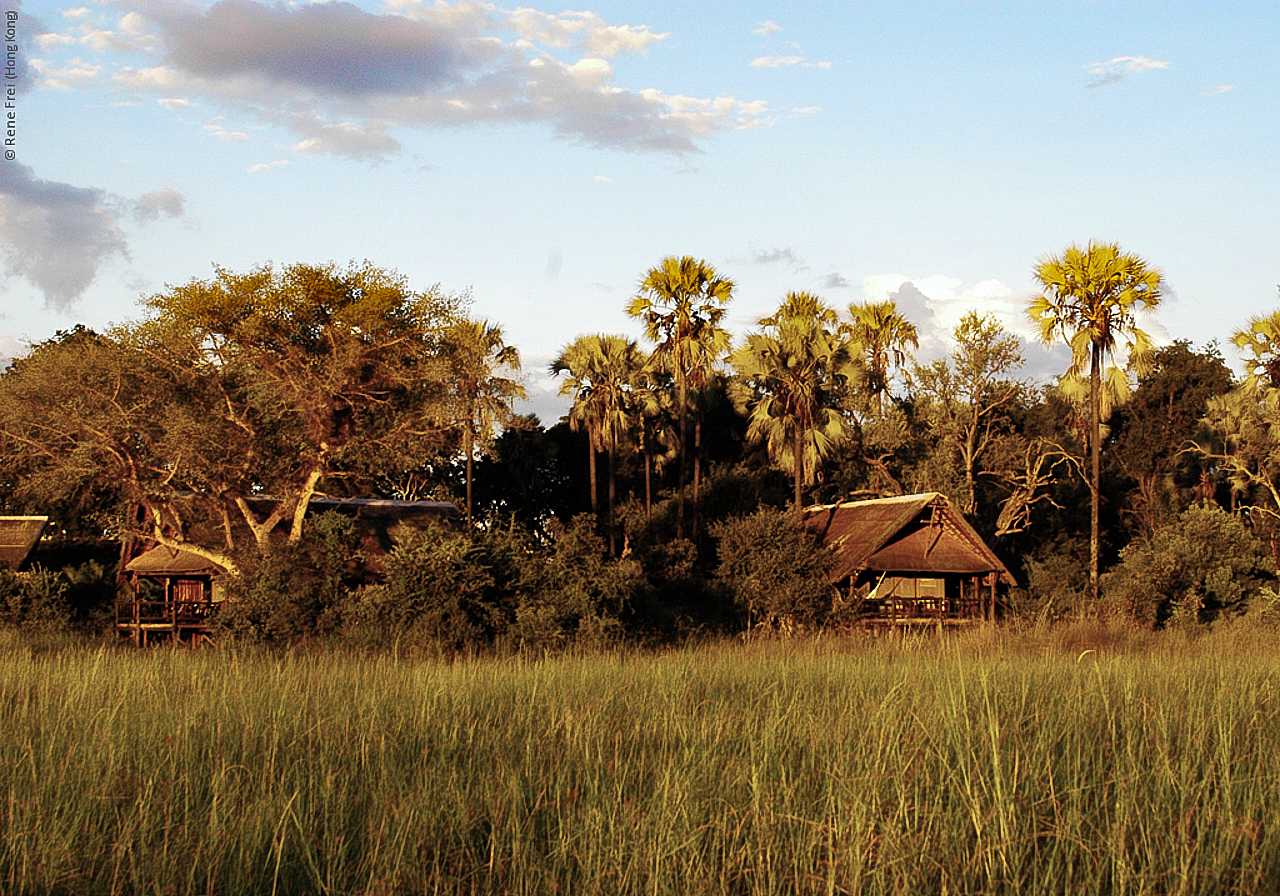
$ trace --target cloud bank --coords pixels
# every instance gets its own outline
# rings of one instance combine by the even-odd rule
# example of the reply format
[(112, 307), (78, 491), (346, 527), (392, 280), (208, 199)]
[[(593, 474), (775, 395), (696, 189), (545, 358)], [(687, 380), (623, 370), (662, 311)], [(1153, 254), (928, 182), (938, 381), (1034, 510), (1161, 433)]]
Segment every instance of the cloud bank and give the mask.
[[(399, 129), (503, 123), (541, 124), (565, 140), (613, 150), (680, 154), (698, 152), (697, 141), (721, 131), (753, 127), (767, 121), (767, 105), (728, 96), (698, 97), (617, 86), (611, 59), (624, 54), (644, 54), (669, 36), (643, 25), (608, 23), (592, 12), (545, 13), (531, 8), (504, 9), (487, 3), (389, 0), (378, 14), (341, 1), (294, 6), (231, 0), (202, 4), (180, 0), (118, 0), (116, 22), (97, 12), (77, 16), (67, 34), (45, 35), (45, 46), (71, 53), (110, 52), (93, 75), (134, 96), (152, 96), (169, 108), (185, 108), (201, 103), (292, 132), (296, 150), (377, 162), (401, 151)], [(46, 65), (48, 84), (67, 65)], [(226, 125), (225, 133), (245, 133)], [(89, 62), (75, 71), (89, 73)]]

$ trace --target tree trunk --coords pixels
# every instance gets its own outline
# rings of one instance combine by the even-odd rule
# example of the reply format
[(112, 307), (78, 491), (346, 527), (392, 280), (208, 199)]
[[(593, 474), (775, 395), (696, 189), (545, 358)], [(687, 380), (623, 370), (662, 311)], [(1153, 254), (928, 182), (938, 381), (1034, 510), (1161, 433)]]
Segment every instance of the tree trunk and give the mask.
[(801, 523), (803, 518), (802, 505), (803, 475), (803, 444), (800, 439), (796, 437), (793, 452), (794, 472), (794, 517), (797, 524)]
[(466, 523), (469, 532), (473, 527), (473, 436), (469, 421), (464, 433), (464, 447), (466, 466), (465, 481)]
[(298, 544), (302, 537), (305, 517), (308, 510), (310, 501), (314, 494), (318, 483), (322, 475), (322, 469), (318, 467), (312, 470), (301, 490), (297, 503), (294, 508), (290, 534), (288, 540), (290, 544)]
[(615, 446), (609, 446), (607, 455), (608, 471), (608, 511), (609, 545), (610, 556), (617, 556), (616, 499), (615, 450)]
[(679, 430), (680, 466), (677, 499), (677, 538), (684, 538), (684, 511), (685, 483), (687, 476), (687, 440), (686, 436), (687, 414), (687, 389), (682, 371), (677, 370), (679, 413)]
[(591, 432), (588, 431), (589, 476), (590, 494), (590, 507), (592, 515), (598, 520), (598, 493), (596, 463), (596, 453)]
[(650, 524), (652, 520), (651, 507), (652, 509), (652, 484), (651, 480), (652, 454), (647, 438), (644, 453), (645, 487), (645, 500), (646, 524)]
[(698, 537), (698, 509), (700, 494), (702, 423), (700, 414), (695, 414), (695, 444), (693, 458), (694, 465), (693, 476), (693, 498), (691, 510), (692, 519), (691, 524), (692, 538), (696, 541)]
[(1091, 403), (1091, 424), (1090, 428), (1091, 456), (1091, 479), (1090, 483), (1091, 499), (1090, 534), (1090, 593), (1096, 607), (1099, 597), (1099, 564), (1100, 546), (1099, 523), (1100, 481), (1101, 374), (1100, 367), (1102, 357), (1101, 346), (1095, 343), (1092, 348), (1090, 379)]

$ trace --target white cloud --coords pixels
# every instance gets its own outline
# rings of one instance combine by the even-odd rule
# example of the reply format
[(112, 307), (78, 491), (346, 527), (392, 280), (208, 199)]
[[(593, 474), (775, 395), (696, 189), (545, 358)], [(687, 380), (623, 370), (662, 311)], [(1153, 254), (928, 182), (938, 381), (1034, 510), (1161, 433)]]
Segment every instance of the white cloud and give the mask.
[(758, 28), (753, 29), (752, 33), (766, 37), (771, 36), (781, 30), (781, 27), (775, 22), (771, 20), (766, 20)]
[(828, 61), (810, 61), (801, 55), (791, 55), (787, 56), (764, 56), (753, 59), (749, 64), (752, 68), (773, 69), (791, 67), (795, 66), (828, 70), (832, 68), (832, 64)]
[(239, 122), (225, 125), (227, 133), (246, 133), (245, 118), (292, 132), (296, 149), (376, 162), (402, 150), (394, 129), (502, 123), (543, 124), (561, 138), (601, 148), (682, 154), (698, 152), (697, 142), (718, 132), (757, 126), (768, 121), (766, 103), (727, 96), (698, 97), (619, 85), (609, 59), (621, 54), (642, 54), (669, 36), (643, 25), (609, 23), (593, 12), (546, 13), (524, 7), (506, 11), (488, 3), (411, 0), (390, 0), (378, 16), (345, 2), (294, 6), (223, 0), (204, 6), (184, 0), (120, 0), (127, 11), (113, 30), (93, 21), (95, 39), (122, 50), (125, 39), (133, 41), (129, 65), (118, 63), (105, 73), (117, 87), (137, 95), (158, 94), (174, 109), (173, 98), (216, 105)]
[(258, 163), (251, 166), (247, 169), (248, 172), (255, 173), (273, 170), (284, 167), (289, 165), (289, 160), (280, 159), (267, 163)]
[(66, 311), (88, 288), (100, 268), (112, 259), (127, 256), (127, 243), (119, 222), (118, 204), (106, 191), (39, 179), (26, 165), (10, 163), (0, 167), (0, 253), (8, 273), (25, 278), (44, 294), (47, 306)]
[(46, 61), (41, 59), (31, 59), (28, 63), (36, 75), (38, 83), (44, 87), (56, 90), (69, 90), (82, 87), (95, 80), (101, 71), (101, 67), (85, 61), (76, 56), (65, 66), (57, 69), (50, 67)]
[(961, 279), (949, 275), (941, 274), (912, 278), (897, 273), (864, 277), (862, 291), (867, 301), (876, 302), (894, 300), (920, 331), (922, 351), (927, 345), (939, 355), (941, 347), (949, 345), (951, 332), (967, 312), (974, 311), (984, 316), (991, 315), (1008, 331), (1027, 340), (1035, 340), (1039, 335), (1025, 314), (1026, 298), (1017, 295), (1006, 285), (995, 279), (984, 280), (967, 288)]
[(157, 99), (157, 103), (166, 108), (171, 110), (175, 110), (192, 107), (194, 105), (190, 100), (183, 98), (165, 97)]
[(799, 65), (804, 62), (804, 57), (799, 55), (793, 55), (791, 56), (763, 56), (755, 58), (750, 62), (750, 66), (754, 68), (764, 68), (769, 69), (786, 67)]
[(0, 370), (4, 369), (15, 359), (26, 353), (27, 348), (16, 336), (6, 333), (0, 333)]
[(588, 11), (567, 11), (558, 15), (550, 14), (522, 6), (507, 15), (506, 21), (519, 37), (533, 46), (541, 45), (561, 49), (576, 47), (590, 54), (611, 57), (626, 52), (645, 53), (649, 46), (668, 37), (669, 33), (655, 33), (646, 26), (609, 25), (596, 14)]
[(203, 125), (203, 130), (218, 138), (237, 142), (250, 141), (250, 135), (242, 131), (229, 130), (220, 123), (220, 119), (216, 119)]
[(603, 175), (595, 175), (593, 179), (595, 183), (614, 183), (613, 178)]
[(1084, 69), (1092, 78), (1088, 86), (1096, 87), (1118, 82), (1131, 73), (1137, 73), (1168, 68), (1172, 64), (1168, 61), (1155, 60), (1144, 56), (1126, 56), (1115, 57), (1105, 62), (1096, 62), (1085, 65)]
[(1224, 84), (1209, 88), (1201, 91), (1202, 95), (1207, 96), (1215, 96), (1230, 92), (1236, 89), (1236, 85), (1230, 84)]
[(175, 218), (183, 216), (185, 209), (185, 198), (182, 193), (175, 188), (167, 186), (161, 190), (152, 192), (143, 193), (139, 198), (134, 210), (134, 218), (140, 222), (149, 222), (163, 217)]

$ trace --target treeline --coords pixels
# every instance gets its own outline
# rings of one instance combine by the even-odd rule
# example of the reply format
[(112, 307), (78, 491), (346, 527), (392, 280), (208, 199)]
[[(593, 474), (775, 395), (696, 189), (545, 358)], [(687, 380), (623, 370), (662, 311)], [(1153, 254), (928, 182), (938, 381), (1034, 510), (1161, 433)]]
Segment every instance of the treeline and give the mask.
[[(516, 415), (521, 360), (496, 323), (474, 317), (467, 295), (412, 291), (402, 277), (372, 265), (263, 267), (243, 274), (224, 270), (144, 300), (141, 321), (100, 334), (78, 327), (35, 346), (0, 376), (0, 498), (7, 513), (49, 513), (66, 537), (107, 535), (119, 543), (122, 563), (150, 542), (184, 549), (225, 568), (235, 597), (222, 624), (246, 637), (287, 641), (323, 635), (368, 640), (406, 638), (453, 649), (489, 643), (560, 644), (579, 638), (665, 637), (758, 623), (824, 625), (842, 610), (824, 584), (824, 557), (793, 522), (808, 504), (927, 491), (944, 492), (1004, 559), (1021, 583), (1005, 600), (1006, 613), (1047, 617), (1105, 611), (1152, 626), (1200, 623), (1268, 604), (1278, 553), (1276, 523), (1280, 510), (1280, 314), (1248, 322), (1235, 339), (1249, 373), (1236, 383), (1217, 346), (1154, 346), (1138, 326), (1138, 313), (1158, 306), (1162, 285), (1159, 271), (1111, 244), (1088, 244), (1039, 263), (1034, 272), (1043, 292), (1027, 309), (1047, 340), (1069, 346), (1074, 362), (1052, 386), (1027, 382), (1018, 340), (992, 318), (969, 312), (955, 329), (949, 357), (918, 363), (919, 333), (891, 302), (831, 306), (808, 292), (791, 293), (736, 346), (723, 324), (735, 283), (702, 260), (670, 257), (648, 271), (628, 308), (639, 333), (583, 335), (566, 344), (552, 365), (572, 409), (555, 425)], [(459, 523), (401, 537), (390, 555), (372, 562), (342, 520), (305, 514), (315, 495), (456, 500)], [(0, 583), (0, 624), (58, 617), (12, 574)]]

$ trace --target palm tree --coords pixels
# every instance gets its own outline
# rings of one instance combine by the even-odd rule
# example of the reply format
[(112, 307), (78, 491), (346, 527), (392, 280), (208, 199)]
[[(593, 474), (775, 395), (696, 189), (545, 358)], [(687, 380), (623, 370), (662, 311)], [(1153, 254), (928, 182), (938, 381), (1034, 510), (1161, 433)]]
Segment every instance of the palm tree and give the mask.
[(639, 436), (639, 449), (643, 455), (645, 482), (645, 505), (646, 523), (651, 522), (653, 494), (652, 478), (655, 466), (659, 475), (676, 454), (677, 443), (675, 429), (670, 374), (659, 368), (651, 354), (640, 372), (635, 384), (633, 412), (635, 428)]
[(574, 406), (570, 414), (571, 429), (587, 428), (589, 446), (593, 515), (597, 510), (595, 452), (607, 452), (608, 474), (608, 527), (611, 553), (617, 553), (616, 496), (616, 454), (629, 435), (635, 411), (637, 382), (647, 360), (635, 341), (617, 335), (591, 335), (580, 337), (564, 349), (551, 365), (552, 374), (569, 373), (560, 390), (560, 394), (574, 396)]
[(473, 496), (474, 456), (478, 441), (487, 444), (492, 437), (495, 426), (509, 421), (514, 415), (512, 404), (515, 399), (526, 397), (525, 389), (518, 381), (500, 375), (501, 370), (516, 371), (520, 369), (519, 353), (515, 347), (506, 344), (501, 328), (484, 319), (461, 318), (448, 326), (443, 335), (443, 342), (449, 362), (463, 437), (463, 450), (466, 466), (466, 521), (469, 530), (473, 524)]
[(1090, 589), (1095, 601), (1098, 596), (1099, 551), (1100, 457), (1104, 366), (1114, 389), (1124, 375), (1113, 362), (1121, 339), (1131, 367), (1140, 371), (1152, 353), (1150, 338), (1137, 325), (1138, 312), (1158, 306), (1163, 283), (1161, 272), (1136, 255), (1123, 253), (1115, 243), (1090, 243), (1083, 248), (1073, 244), (1060, 256), (1041, 259), (1032, 273), (1045, 292), (1031, 302), (1027, 313), (1039, 327), (1042, 341), (1048, 345), (1060, 338), (1070, 346), (1073, 360), (1067, 376), (1081, 376), (1086, 370), (1089, 378), (1091, 475)]
[(677, 507), (677, 537), (684, 536), (684, 490), (688, 467), (687, 426), (690, 386), (697, 388), (708, 376), (730, 345), (729, 333), (720, 325), (735, 287), (733, 281), (720, 275), (708, 262), (687, 256), (664, 258), (659, 265), (649, 270), (640, 285), (639, 294), (628, 304), (627, 313), (644, 321), (646, 337), (656, 344), (654, 355), (661, 366), (673, 375), (679, 418), (680, 471)]
[(764, 442), (773, 461), (794, 479), (794, 511), (797, 522), (802, 518), (804, 487), (814, 483), (819, 466), (847, 439), (847, 423), (839, 411), (840, 397), (858, 374), (848, 334), (832, 330), (836, 313), (808, 293), (790, 293), (774, 315), (763, 319), (764, 331), (748, 336), (745, 345), (732, 353), (729, 360), (741, 378), (735, 385), (735, 400), (740, 406), (751, 407), (747, 437), (755, 442)]
[(877, 420), (883, 416), (882, 397), (887, 392), (891, 366), (901, 368), (907, 359), (906, 347), (919, 348), (917, 327), (898, 312), (895, 301), (887, 300), (882, 302), (849, 305), (848, 309), (852, 318), (852, 324), (844, 326), (853, 341), (861, 345), (869, 371), (867, 388), (872, 393)]

